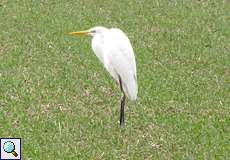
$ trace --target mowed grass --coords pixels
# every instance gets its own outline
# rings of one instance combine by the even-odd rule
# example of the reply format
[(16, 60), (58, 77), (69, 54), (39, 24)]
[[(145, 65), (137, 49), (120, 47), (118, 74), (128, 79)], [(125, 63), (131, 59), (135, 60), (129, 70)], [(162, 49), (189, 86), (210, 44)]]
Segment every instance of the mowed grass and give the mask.
[[(67, 1), (57, 0), (0, 0), (0, 7), (0, 137), (22, 137), (23, 159), (145, 159), (228, 159), (230, 154), (230, 3), (226, 0), (209, 1), (201, 0), (176, 0), (168, 1), (160, 0), (128, 1), (118, 0), (83, 0), (71, 0)], [(137, 102), (127, 102), (126, 113), (126, 126), (122, 130), (119, 126), (119, 102), (121, 95), (119, 88), (105, 70), (91, 50), (91, 37), (74, 37), (66, 35), (67, 32), (87, 29), (98, 25), (121, 28), (130, 38), (136, 55), (139, 91)]]

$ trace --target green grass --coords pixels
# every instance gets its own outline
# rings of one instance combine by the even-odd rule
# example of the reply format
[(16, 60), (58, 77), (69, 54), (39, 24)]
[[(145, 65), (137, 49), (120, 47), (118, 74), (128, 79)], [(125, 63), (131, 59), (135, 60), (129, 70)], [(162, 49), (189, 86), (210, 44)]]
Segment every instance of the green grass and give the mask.
[[(23, 142), (23, 155), (24, 159), (132, 159), (226, 159), (230, 158), (230, 34), (230, 3), (226, 0), (176, 0), (168, 1), (160, 0), (128, 1), (118, 0), (87, 0), (81, 1), (71, 0), (67, 1), (59, 0), (0, 0), (0, 7), (0, 137), (21, 137)], [(98, 25), (121, 28), (129, 36), (135, 51), (137, 64), (139, 91), (137, 102), (128, 102), (126, 110), (126, 127), (121, 129), (118, 122), (119, 114), (119, 102), (121, 95), (119, 89), (93, 53), (90, 44), (91, 37), (74, 37), (64, 34), (67, 32), (87, 29)]]

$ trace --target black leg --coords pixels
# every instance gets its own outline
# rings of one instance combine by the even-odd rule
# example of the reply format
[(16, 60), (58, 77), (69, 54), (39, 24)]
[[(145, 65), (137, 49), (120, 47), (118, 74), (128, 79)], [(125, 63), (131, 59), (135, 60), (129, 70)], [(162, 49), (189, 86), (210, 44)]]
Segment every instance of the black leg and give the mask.
[(123, 89), (121, 77), (119, 75), (119, 80), (120, 88), (123, 93), (123, 97), (121, 99), (120, 114), (120, 126), (123, 127), (125, 123), (125, 114), (124, 116), (125, 108), (125, 95)]
[(121, 127), (124, 126), (125, 122), (125, 114), (124, 116), (125, 111), (124, 113), (125, 107), (125, 96), (124, 94), (121, 100), (120, 114), (120, 125)]

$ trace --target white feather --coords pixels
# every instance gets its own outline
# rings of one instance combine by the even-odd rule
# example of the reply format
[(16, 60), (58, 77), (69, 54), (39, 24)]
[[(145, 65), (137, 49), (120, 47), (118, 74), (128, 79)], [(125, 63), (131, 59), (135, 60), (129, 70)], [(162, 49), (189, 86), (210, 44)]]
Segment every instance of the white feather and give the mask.
[(117, 28), (107, 29), (103, 27), (96, 27), (89, 30), (95, 30), (98, 32), (94, 34), (93, 35), (92, 44), (92, 48), (94, 52), (99, 59), (104, 65), (107, 70), (115, 80), (119, 83), (119, 75), (120, 77), (122, 82), (122, 86), (125, 94), (130, 100), (136, 100), (137, 96), (138, 88), (137, 83), (136, 64), (133, 49), (130, 42), (128, 38), (124, 33), (124, 32)]

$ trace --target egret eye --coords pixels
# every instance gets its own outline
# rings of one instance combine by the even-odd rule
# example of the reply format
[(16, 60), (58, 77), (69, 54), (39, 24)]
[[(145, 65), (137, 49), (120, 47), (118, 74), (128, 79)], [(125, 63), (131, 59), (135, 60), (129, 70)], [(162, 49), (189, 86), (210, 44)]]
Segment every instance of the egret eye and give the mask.
[(91, 33), (96, 33), (96, 30), (92, 30)]

